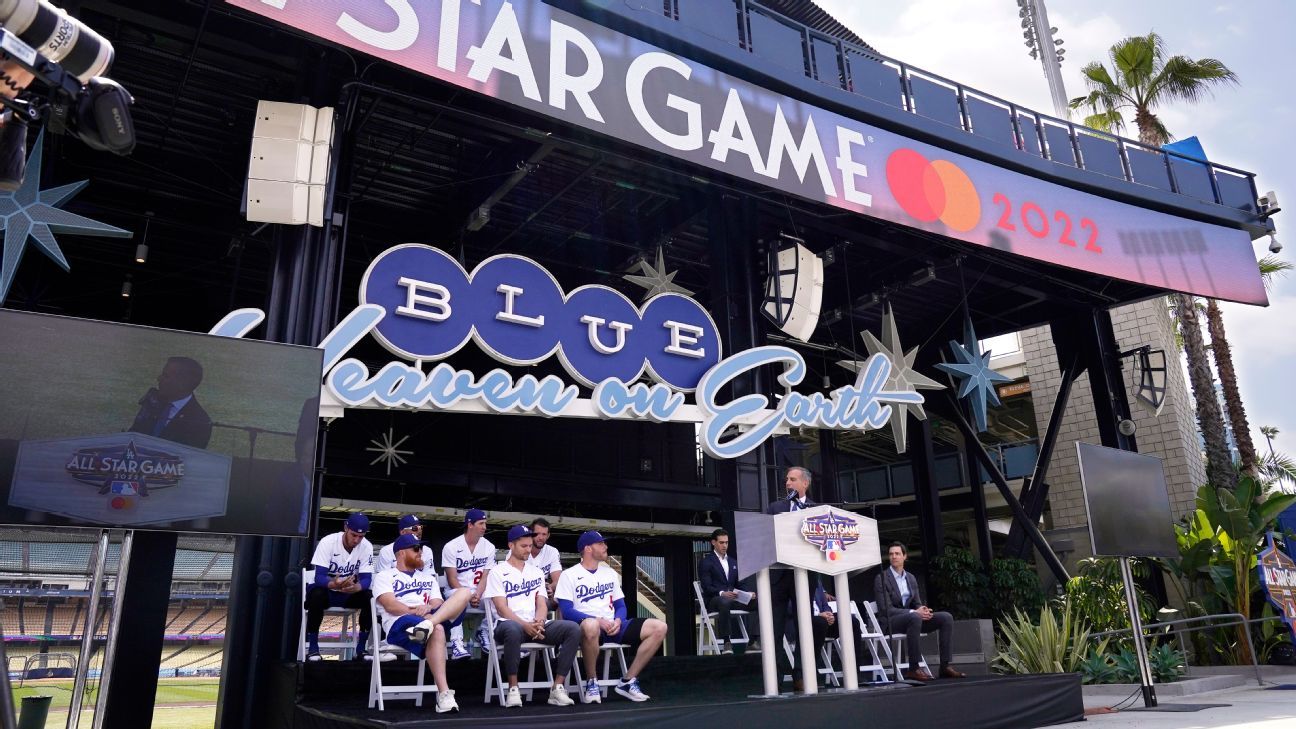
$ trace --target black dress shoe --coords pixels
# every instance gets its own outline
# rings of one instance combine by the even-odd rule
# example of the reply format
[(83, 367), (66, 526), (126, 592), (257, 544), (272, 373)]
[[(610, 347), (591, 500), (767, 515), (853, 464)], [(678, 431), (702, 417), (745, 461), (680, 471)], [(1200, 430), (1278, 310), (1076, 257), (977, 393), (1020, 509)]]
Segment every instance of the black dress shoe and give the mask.
[(793, 691), (799, 693), (804, 693), (804, 685), (802, 679), (798, 678), (794, 678), (792, 684), (793, 682)]
[(0, 129), (0, 190), (11, 192), (17, 190), (22, 184), (25, 177), (26, 157), (26, 146), (28, 125), (25, 119), (11, 112), (6, 112), (4, 124)]

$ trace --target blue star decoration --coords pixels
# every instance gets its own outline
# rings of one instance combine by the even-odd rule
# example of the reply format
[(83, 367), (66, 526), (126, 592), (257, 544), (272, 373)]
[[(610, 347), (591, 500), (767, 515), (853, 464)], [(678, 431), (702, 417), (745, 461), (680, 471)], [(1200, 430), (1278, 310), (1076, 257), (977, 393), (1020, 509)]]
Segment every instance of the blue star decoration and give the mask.
[(133, 237), (131, 232), (66, 211), (58, 208), (89, 184), (86, 180), (46, 190), (39, 190), (44, 132), (42, 131), (31, 151), (24, 181), (16, 191), (0, 193), (0, 226), (4, 232), (3, 255), (0, 259), (0, 304), (5, 300), (29, 238), (34, 241), (39, 250), (67, 272), (70, 266), (56, 240), (55, 232), (108, 237)]
[(949, 344), (955, 363), (938, 363), (934, 366), (960, 382), (957, 396), (968, 401), (972, 411), (975, 426), (980, 433), (987, 429), (987, 402), (997, 406), (1001, 404), (994, 383), (1010, 382), (1011, 378), (989, 368), (990, 351), (982, 352), (970, 318), (965, 321), (964, 343), (951, 340)]

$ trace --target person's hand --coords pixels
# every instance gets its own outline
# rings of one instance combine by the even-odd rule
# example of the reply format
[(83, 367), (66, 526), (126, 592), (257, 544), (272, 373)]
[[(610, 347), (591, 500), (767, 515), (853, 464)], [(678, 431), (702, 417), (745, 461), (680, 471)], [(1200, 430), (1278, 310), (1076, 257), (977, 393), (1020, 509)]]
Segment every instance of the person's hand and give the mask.
[(411, 614), (417, 617), (424, 617), (429, 614), (432, 610), (431, 606), (427, 604), (422, 604), (411, 608)]
[(480, 606), (481, 601), (481, 597), (476, 594), (472, 594), (469, 601), (471, 607), (476, 608)]
[(934, 614), (930, 608), (926, 606), (921, 606), (916, 610), (922, 620), (925, 621), (931, 620)]
[(5, 61), (0, 66), (0, 72), (4, 73), (19, 90), (15, 90), (7, 84), (0, 84), (0, 94), (7, 98), (15, 98), (21, 90), (25, 88), (34, 78), (33, 74), (25, 68), (13, 61)]
[(734, 599), (737, 597), (737, 593), (734, 591), (725, 591), (720, 593), (721, 596), (727, 599)]
[(825, 593), (825, 599), (830, 602), (836, 601), (836, 597), (834, 595), (827, 593)]
[(822, 618), (826, 621), (829, 626), (832, 626), (835, 622), (836, 618), (834, 613), (826, 611), (820, 614)]

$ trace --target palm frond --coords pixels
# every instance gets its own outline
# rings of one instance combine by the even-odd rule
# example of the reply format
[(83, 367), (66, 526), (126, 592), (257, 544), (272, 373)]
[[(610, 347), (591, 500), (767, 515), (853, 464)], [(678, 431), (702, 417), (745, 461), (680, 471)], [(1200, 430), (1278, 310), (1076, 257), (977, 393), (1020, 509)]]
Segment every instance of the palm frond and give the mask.
[(1198, 102), (1212, 94), (1215, 86), (1226, 84), (1237, 85), (1238, 76), (1221, 62), (1215, 59), (1205, 59), (1195, 60), (1182, 56), (1174, 56), (1166, 61), (1165, 65), (1149, 85), (1149, 98), (1169, 100), (1180, 100), (1192, 103)]
[(1296, 268), (1291, 262), (1280, 259), (1275, 255), (1270, 254), (1264, 257), (1258, 261), (1259, 270), (1266, 289), (1270, 287), (1275, 279), (1284, 277), (1286, 273)]
[(1084, 126), (1101, 131), (1112, 133), (1116, 133), (1124, 128), (1124, 120), (1120, 112), (1115, 110), (1100, 112), (1086, 116), (1083, 121)]

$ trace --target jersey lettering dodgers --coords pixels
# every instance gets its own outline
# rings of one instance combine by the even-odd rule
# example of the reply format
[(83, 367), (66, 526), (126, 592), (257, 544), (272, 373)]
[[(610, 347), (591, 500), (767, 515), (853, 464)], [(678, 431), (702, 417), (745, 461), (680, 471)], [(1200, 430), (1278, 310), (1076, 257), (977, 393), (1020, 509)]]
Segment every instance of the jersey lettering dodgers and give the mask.
[(447, 543), (443, 549), (442, 566), (447, 573), (454, 571), (457, 575), (461, 587), (475, 588), (480, 582), (484, 571), (492, 569), (495, 564), (496, 548), (484, 538), (478, 540), (475, 549), (469, 550), (464, 535), (460, 535)]
[(438, 581), (438, 576), (434, 569), (428, 568), (412, 573), (401, 572), (396, 567), (378, 573), (372, 578), (372, 592), (378, 603), (378, 612), (384, 631), (390, 631), (391, 625), (400, 615), (390, 615), (382, 607), (380, 596), (390, 593), (402, 604), (411, 607), (422, 605), (441, 598), (441, 592)]
[(614, 602), (624, 598), (621, 586), (621, 578), (607, 563), (601, 563), (593, 573), (580, 564), (562, 571), (554, 597), (559, 600), (570, 600), (577, 611), (592, 617), (612, 620), (615, 615)]
[(541, 550), (539, 555), (528, 555), (527, 563), (537, 566), (542, 572), (547, 582), (555, 569), (560, 570), (562, 569), (561, 565), (560, 554), (554, 547), (546, 544)]
[(311, 560), (312, 564), (327, 568), (327, 573), (330, 578), (341, 578), (373, 572), (371, 561), (373, 556), (372, 544), (366, 539), (362, 538), (355, 548), (348, 553), (343, 546), (344, 531), (327, 535), (321, 539)]
[[(487, 586), (483, 594), (483, 598), (505, 597), (508, 607), (524, 622), (534, 621), (536, 610), (536, 595), (542, 591), (545, 577), (537, 567), (525, 562), (521, 571), (505, 560), (497, 564), (492, 568), (487, 577)], [(507, 619), (500, 615), (501, 620)]]

